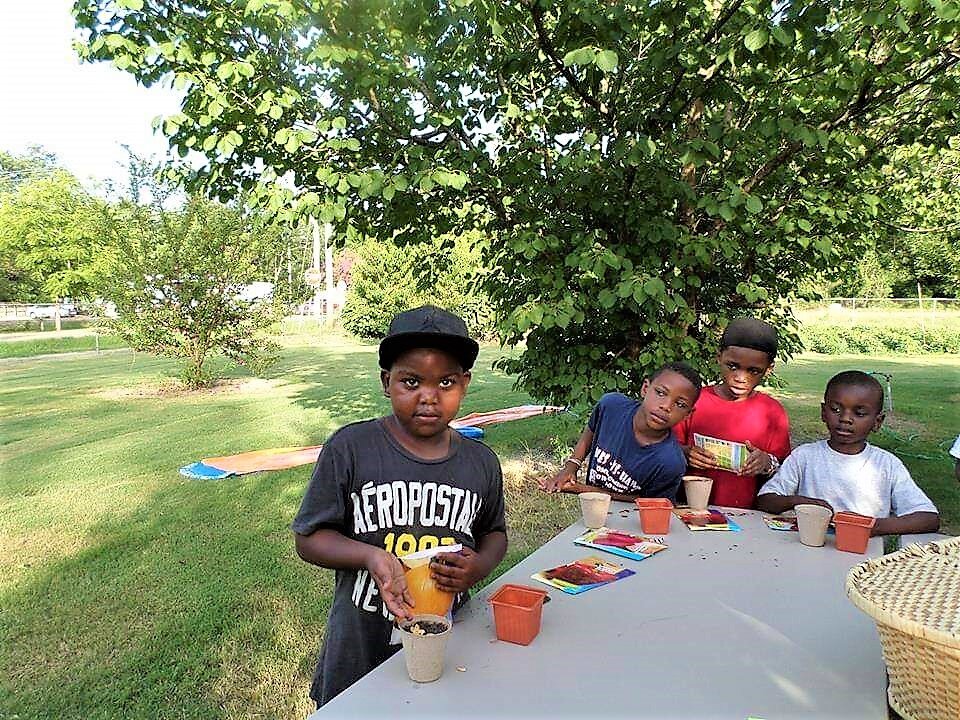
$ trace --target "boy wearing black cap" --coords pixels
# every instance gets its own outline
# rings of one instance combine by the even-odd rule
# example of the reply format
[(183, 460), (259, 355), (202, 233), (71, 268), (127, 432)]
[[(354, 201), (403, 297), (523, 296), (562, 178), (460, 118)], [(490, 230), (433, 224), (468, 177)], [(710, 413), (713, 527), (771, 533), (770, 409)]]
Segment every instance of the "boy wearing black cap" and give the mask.
[(293, 527), (298, 555), (307, 562), (336, 570), (335, 593), (310, 694), (319, 707), (398, 651), (391, 638), (394, 617), (410, 618), (415, 612), (398, 556), (439, 546), (462, 544), (461, 552), (437, 554), (430, 571), (439, 589), (458, 594), (455, 609), (465, 600), (467, 591), (495, 568), (507, 551), (501, 469), (495, 454), (481, 443), (462, 437), (447, 425), (457, 414), (471, 378), (470, 370), (480, 349), (459, 317), (434, 306), (425, 306), (396, 315), (379, 347), (382, 388), (392, 405), (391, 415), (345, 426), (332, 435), (320, 453)]
[[(721, 506), (749, 508), (754, 505), (760, 479), (771, 476), (790, 452), (789, 422), (785, 410), (778, 400), (755, 390), (773, 369), (778, 347), (778, 333), (772, 325), (753, 318), (745, 317), (731, 321), (722, 335), (718, 361), (721, 377), (720, 383), (703, 388), (692, 415), (675, 427), (675, 433), (685, 452), (690, 467), (713, 479), (710, 502)], [(747, 445), (748, 454), (739, 471), (723, 470), (714, 454), (695, 445), (694, 434)]]

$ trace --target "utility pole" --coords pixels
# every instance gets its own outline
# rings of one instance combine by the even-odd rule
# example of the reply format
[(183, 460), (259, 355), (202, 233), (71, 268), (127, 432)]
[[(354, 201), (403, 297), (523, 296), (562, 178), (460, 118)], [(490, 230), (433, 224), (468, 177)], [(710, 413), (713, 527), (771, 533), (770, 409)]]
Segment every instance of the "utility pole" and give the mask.
[[(311, 217), (311, 223), (313, 234), (313, 261), (312, 266), (315, 270), (320, 268), (320, 231), (319, 226), (315, 218)], [(314, 304), (314, 316), (319, 321), (322, 296), (321, 285), (319, 283), (315, 285)]]
[(326, 319), (328, 324), (332, 323), (333, 315), (332, 303), (334, 296), (333, 261), (333, 250), (331, 241), (333, 234), (333, 226), (329, 223), (325, 223), (323, 236), (324, 244), (324, 263), (326, 286)]

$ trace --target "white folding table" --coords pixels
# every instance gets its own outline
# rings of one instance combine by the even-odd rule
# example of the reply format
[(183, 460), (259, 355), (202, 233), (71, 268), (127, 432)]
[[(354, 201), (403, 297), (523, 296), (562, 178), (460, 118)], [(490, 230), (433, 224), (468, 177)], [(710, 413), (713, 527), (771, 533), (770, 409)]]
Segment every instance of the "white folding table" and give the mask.
[[(801, 546), (797, 533), (771, 530), (756, 511), (731, 515), (742, 532), (691, 531), (673, 517), (665, 551), (639, 562), (578, 546), (571, 541), (585, 528), (577, 521), (483, 590), (458, 615), (448, 647), (443, 675), (437, 682), (421, 685), (408, 680), (402, 651), (315, 713), (309, 719), (483, 716), (487, 717), (718, 718), (887, 718), (886, 675), (874, 622), (852, 605), (845, 595), (845, 577), (852, 565), (882, 553), (882, 539), (872, 538), (866, 556), (836, 551), (832, 534), (823, 548)], [(544, 606), (541, 631), (529, 647), (497, 641), (487, 596), (507, 581), (548, 589), (552, 601)], [(637, 571), (635, 575), (574, 597), (531, 580), (532, 573), (596, 553)], [(613, 503), (607, 526), (639, 532), (637, 513), (631, 504)]]

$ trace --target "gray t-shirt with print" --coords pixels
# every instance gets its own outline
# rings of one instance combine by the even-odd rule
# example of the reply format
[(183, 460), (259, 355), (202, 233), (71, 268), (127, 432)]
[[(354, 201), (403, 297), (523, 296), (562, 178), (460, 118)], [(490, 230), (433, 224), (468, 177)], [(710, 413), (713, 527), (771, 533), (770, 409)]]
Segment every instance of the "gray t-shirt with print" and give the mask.
[[(323, 447), (292, 528), (296, 534), (309, 535), (322, 528), (334, 529), (349, 538), (382, 548), (398, 556), (440, 545), (460, 543), (474, 550), (484, 534), (505, 530), (502, 478), (499, 462), (494, 453), (482, 443), (452, 433), (449, 455), (439, 460), (423, 460), (411, 454), (394, 439), (381, 418), (348, 425), (336, 432)], [(390, 644), (393, 618), (384, 605), (375, 582), (366, 570), (336, 570), (334, 597), (310, 694), (320, 706), (393, 655), (399, 646)]]
[(876, 518), (906, 515), (915, 512), (937, 512), (936, 508), (926, 495), (916, 484), (902, 461), (890, 452), (867, 443), (863, 451), (853, 455), (840, 453), (830, 448), (827, 439), (799, 446), (786, 458), (777, 473), (763, 485), (758, 494), (799, 495), (826, 500), (837, 511), (849, 511)]

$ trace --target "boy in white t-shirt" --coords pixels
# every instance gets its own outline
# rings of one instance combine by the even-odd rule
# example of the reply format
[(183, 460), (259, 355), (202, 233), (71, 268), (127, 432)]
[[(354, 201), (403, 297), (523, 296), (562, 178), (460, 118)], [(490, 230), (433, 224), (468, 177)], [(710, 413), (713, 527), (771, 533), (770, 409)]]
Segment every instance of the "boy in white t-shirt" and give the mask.
[(765, 512), (780, 513), (802, 503), (820, 504), (836, 511), (849, 511), (877, 518), (872, 535), (903, 534), (936, 532), (941, 519), (935, 506), (913, 480), (904, 464), (894, 454), (866, 443), (867, 435), (879, 429), (883, 421), (883, 388), (876, 379), (861, 371), (844, 371), (830, 379), (826, 388), (820, 414), (829, 432), (829, 439), (802, 445), (793, 450), (775, 475), (760, 489), (756, 507)]

